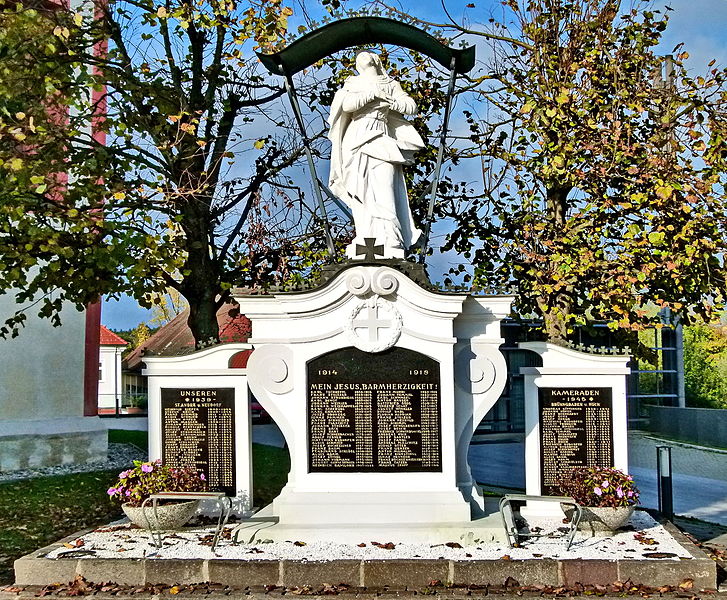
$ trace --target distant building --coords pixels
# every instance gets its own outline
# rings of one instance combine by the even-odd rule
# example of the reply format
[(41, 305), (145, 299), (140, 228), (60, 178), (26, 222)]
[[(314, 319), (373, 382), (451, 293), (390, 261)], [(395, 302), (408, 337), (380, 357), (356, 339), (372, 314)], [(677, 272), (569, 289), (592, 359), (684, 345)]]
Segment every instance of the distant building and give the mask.
[[(107, 430), (97, 415), (97, 391), (91, 385), (92, 395), (88, 397), (88, 374), (98, 383), (98, 346), (94, 344), (94, 338), (98, 341), (98, 324), (93, 332), (88, 330), (89, 311), (77, 312), (71, 305), (63, 310), (63, 326), (53, 327), (49, 321), (30, 314), (25, 327), (17, 338), (0, 340), (0, 471), (4, 471), (105, 460), (107, 451)], [(4, 320), (18, 309), (11, 295), (2, 295), (0, 299), (0, 320)], [(93, 327), (93, 314), (90, 318)]]
[[(125, 398), (146, 398), (148, 393), (146, 377), (142, 373), (144, 356), (178, 356), (195, 352), (194, 338), (187, 324), (189, 313), (187, 309), (160, 328), (147, 340), (122, 359), (122, 385)], [(246, 342), (251, 335), (251, 323), (245, 316), (240, 314), (238, 305), (232, 302), (224, 305), (217, 311), (217, 319), (222, 343), (239, 342)], [(246, 362), (247, 356), (232, 359)], [(241, 364), (230, 364), (231, 368), (245, 366)]]
[(98, 414), (107, 414), (114, 413), (121, 407), (124, 400), (122, 382), (122, 353), (128, 344), (126, 341), (101, 324), (100, 329), (100, 345), (98, 375)]

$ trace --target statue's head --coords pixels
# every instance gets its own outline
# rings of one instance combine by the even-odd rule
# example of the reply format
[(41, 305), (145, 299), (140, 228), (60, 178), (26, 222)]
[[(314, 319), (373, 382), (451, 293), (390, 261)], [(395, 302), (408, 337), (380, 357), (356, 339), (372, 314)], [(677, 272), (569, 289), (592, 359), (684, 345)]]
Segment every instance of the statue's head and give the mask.
[(368, 51), (362, 51), (357, 54), (355, 63), (357, 72), (360, 74), (373, 70), (380, 75), (384, 74), (383, 67), (379, 56), (372, 52)]

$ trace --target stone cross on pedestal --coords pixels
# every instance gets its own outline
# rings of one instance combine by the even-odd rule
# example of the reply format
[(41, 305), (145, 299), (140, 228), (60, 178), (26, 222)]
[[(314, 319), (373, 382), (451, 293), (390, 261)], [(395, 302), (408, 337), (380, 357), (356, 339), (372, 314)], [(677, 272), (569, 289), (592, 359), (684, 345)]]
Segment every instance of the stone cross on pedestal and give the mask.
[(392, 328), (392, 321), (388, 319), (379, 319), (378, 316), (379, 305), (369, 306), (367, 308), (367, 317), (364, 319), (355, 319), (352, 324), (354, 330), (361, 329), (368, 329), (369, 335), (369, 341), (374, 342), (379, 341), (379, 329)]

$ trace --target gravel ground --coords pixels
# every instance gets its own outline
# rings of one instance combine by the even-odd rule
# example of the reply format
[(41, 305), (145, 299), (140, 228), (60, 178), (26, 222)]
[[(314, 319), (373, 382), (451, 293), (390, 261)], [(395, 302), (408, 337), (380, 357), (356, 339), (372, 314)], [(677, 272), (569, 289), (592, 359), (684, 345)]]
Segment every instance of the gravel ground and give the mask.
[(146, 452), (131, 444), (108, 443), (108, 457), (106, 461), (98, 461), (80, 464), (75, 464), (4, 472), (0, 472), (0, 483), (23, 480), (37, 477), (110, 470), (118, 469), (122, 470), (131, 465), (133, 460), (146, 460)]
[[(129, 559), (145, 557), (199, 559), (217, 558), (240, 560), (281, 560), (329, 561), (335, 559), (401, 559), (494, 560), (507, 556), (514, 560), (539, 558), (598, 559), (618, 559), (622, 558), (668, 560), (689, 559), (689, 553), (676, 542), (668, 532), (645, 512), (637, 510), (630, 521), (631, 528), (608, 537), (592, 537), (584, 532), (578, 534), (572, 547), (569, 551), (563, 538), (540, 538), (519, 548), (508, 548), (506, 544), (492, 543), (462, 547), (457, 543), (431, 545), (398, 543), (394, 540), (362, 540), (358, 545), (294, 540), (279, 542), (256, 541), (250, 544), (234, 545), (229, 539), (231, 530), (229, 526), (213, 554), (210, 547), (213, 530), (209, 528), (166, 534), (162, 549), (158, 551), (151, 544), (149, 534), (143, 530), (125, 525), (117, 525), (98, 529), (49, 553), (46, 558), (118, 558)], [(560, 521), (544, 521), (536, 523), (547, 531), (563, 525)]]

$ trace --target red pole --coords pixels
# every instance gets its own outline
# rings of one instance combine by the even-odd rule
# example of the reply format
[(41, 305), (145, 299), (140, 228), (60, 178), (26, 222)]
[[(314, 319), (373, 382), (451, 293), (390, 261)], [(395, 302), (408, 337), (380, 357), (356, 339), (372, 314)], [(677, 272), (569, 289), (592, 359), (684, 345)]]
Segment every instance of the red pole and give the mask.
[[(100, 346), (101, 299), (87, 307), (86, 312), (84, 388), (84, 416), (98, 416), (98, 382)], [(101, 129), (106, 113), (106, 91), (105, 86), (101, 89), (96, 89), (92, 91), (93, 114), (91, 121), (91, 129), (94, 140), (102, 144), (106, 144), (106, 133)], [(105, 56), (107, 52), (107, 43), (105, 39), (95, 44), (94, 51), (95, 56)], [(100, 2), (105, 2), (105, 0), (100, 0), (94, 7), (94, 16), (97, 20), (102, 17)], [(94, 67), (94, 74), (99, 72), (98, 67)], [(99, 218), (103, 218), (102, 212)]]
[(86, 308), (85, 355), (84, 382), (84, 416), (98, 416), (98, 410), (99, 355), (100, 345), (101, 302), (97, 301)]

